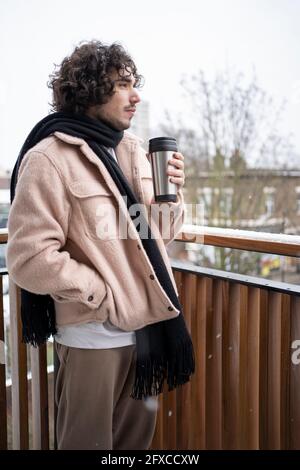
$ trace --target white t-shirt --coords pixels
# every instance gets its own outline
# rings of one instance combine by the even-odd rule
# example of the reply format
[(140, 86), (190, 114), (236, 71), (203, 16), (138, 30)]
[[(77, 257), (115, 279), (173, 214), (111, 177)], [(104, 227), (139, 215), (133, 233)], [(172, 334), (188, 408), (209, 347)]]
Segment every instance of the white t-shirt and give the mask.
[[(135, 331), (127, 332), (120, 329), (111, 324), (112, 323), (108, 320), (102, 323), (96, 322), (91, 322), (78, 325), (70, 325), (59, 327), (57, 333), (54, 337), (55, 341), (66, 346), (87, 349), (106, 349), (126, 346), (131, 345), (136, 343), (135, 336)], [(116, 154), (112, 148), (108, 149), (117, 161)]]

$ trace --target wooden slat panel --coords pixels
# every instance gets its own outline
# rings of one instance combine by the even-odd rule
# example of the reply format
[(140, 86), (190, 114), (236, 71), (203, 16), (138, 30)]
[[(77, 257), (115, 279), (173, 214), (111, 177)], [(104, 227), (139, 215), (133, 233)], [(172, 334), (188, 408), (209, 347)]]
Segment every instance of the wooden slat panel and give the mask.
[(53, 402), (54, 418), (54, 427), (53, 425), (54, 431), (54, 450), (57, 450), (57, 434), (56, 430), (57, 416), (57, 411), (58, 411), (55, 398), (55, 390), (56, 380), (59, 368), (59, 364), (60, 364), (58, 355), (56, 349), (56, 344), (54, 339), (53, 346), (53, 355), (54, 369), (53, 390), (53, 396), (54, 404)]
[[(178, 433), (179, 435), (178, 428), (180, 425), (177, 414), (177, 406), (178, 400), (177, 393), (177, 389), (169, 393), (168, 401), (168, 424), (167, 428), (168, 436), (168, 441), (169, 449), (177, 449), (178, 442), (177, 437)], [(178, 271), (174, 271), (174, 276), (178, 291), (179, 299), (182, 305), (183, 301), (182, 294), (183, 288), (182, 273)], [(171, 417), (169, 414), (171, 412)]]
[(229, 285), (229, 292), (228, 307), (229, 313), (226, 319), (226, 332), (223, 333), (223, 339), (226, 346), (224, 349), (224, 370), (223, 374), (224, 380), (224, 429), (223, 444), (225, 449), (238, 449), (238, 394), (239, 390), (238, 373), (239, 336), (239, 329), (240, 293), (240, 285), (231, 283)]
[(177, 270), (173, 271), (174, 277), (176, 284), (178, 292), (178, 294), (180, 302), (182, 301), (182, 273), (179, 271), (175, 271)]
[(31, 359), (32, 385), (32, 416), (33, 438), (33, 449), (49, 450), (49, 429), (48, 406), (48, 388), (47, 365), (47, 354), (46, 345), (43, 345), (38, 348), (30, 347)]
[(300, 375), (300, 301), (300, 297), (293, 296), (291, 300), (291, 335), (290, 342), (291, 348), (290, 353), (291, 355), (290, 384), (290, 440), (288, 448), (293, 450), (300, 449)]
[(195, 360), (196, 368), (192, 383), (191, 399), (193, 407), (192, 412), (191, 449), (206, 449), (206, 424), (205, 419), (206, 415), (205, 411), (206, 405), (206, 398), (205, 394), (206, 386), (206, 336), (207, 332), (206, 327), (206, 280), (204, 277), (198, 276), (196, 286), (196, 312), (192, 319), (192, 335), (195, 353)]
[[(190, 382), (177, 389), (177, 449), (188, 449), (190, 444), (189, 442), (190, 434), (185, 431), (190, 427), (191, 419), (191, 382)], [(195, 285), (196, 279), (194, 275), (190, 274), (183, 274), (182, 281), (182, 288), (181, 293), (184, 316), (187, 328), (191, 333), (191, 325), (192, 309), (196, 307), (194, 301), (196, 292)]]
[(268, 291), (262, 289), (260, 292), (260, 335), (259, 339), (260, 347), (259, 382), (259, 400), (260, 404), (259, 421), (259, 448), (263, 450), (268, 448), (268, 340), (269, 342), (268, 333), (268, 300), (269, 298)]
[[(213, 280), (212, 286), (211, 307), (208, 303), (207, 346), (207, 393), (206, 397), (207, 409), (206, 421), (207, 427), (207, 449), (222, 449), (222, 429), (223, 425), (222, 412), (222, 281), (217, 280)], [(208, 293), (207, 298), (211, 296)]]
[(260, 289), (254, 288), (248, 288), (248, 311), (247, 324), (248, 338), (247, 371), (247, 382), (248, 412), (247, 429), (248, 443), (247, 448), (252, 450), (259, 449), (259, 415), (260, 411), (259, 404), (259, 378), (260, 356), (260, 344), (259, 340), (260, 336)]
[(5, 349), (5, 341), (4, 322), (3, 299), (3, 289), (2, 276), (0, 276), (0, 424), (0, 450), (7, 450), (7, 409), (6, 388)]
[(211, 367), (212, 349), (212, 333), (211, 335), (213, 320), (212, 290), (212, 284), (213, 282), (211, 278), (206, 278), (206, 343), (206, 358), (205, 356), (206, 365), (205, 369), (206, 373), (206, 378), (205, 383), (206, 387), (205, 392), (205, 433), (206, 449), (212, 448), (212, 439), (211, 437), (214, 431), (212, 424), (211, 417), (213, 404), (212, 402), (212, 398), (210, 394), (212, 385), (211, 386), (212, 378), (211, 380), (212, 371), (211, 373), (212, 365)]
[(269, 303), (268, 307), (269, 325), (268, 352), (268, 444), (268, 449), (280, 449), (281, 440), (280, 442), (281, 435), (280, 431), (281, 427), (281, 386), (280, 382), (281, 348), (281, 310), (282, 294), (270, 292), (269, 297)]
[(246, 327), (247, 305), (247, 288), (238, 284), (230, 284), (229, 295), (228, 341), (228, 348), (226, 366), (228, 368), (228, 377), (226, 395), (224, 400), (225, 414), (227, 420), (226, 425), (226, 449), (242, 449), (246, 447), (247, 433), (246, 435), (247, 423), (247, 398), (246, 394), (247, 366), (246, 360), (247, 352), (247, 332)]
[(249, 410), (247, 392), (247, 352), (248, 354), (247, 345), (247, 324), (248, 302), (248, 287), (242, 285), (240, 288), (240, 307), (239, 330), (239, 400), (238, 419), (239, 433), (240, 435), (238, 445), (240, 449), (246, 449), (247, 447), (248, 438), (247, 434)]
[[(193, 399), (198, 392), (197, 388), (198, 384), (197, 383), (195, 374), (193, 374), (191, 378), (190, 383), (186, 385), (188, 394), (188, 412), (190, 419), (189, 428), (190, 430), (188, 443), (189, 449), (198, 448), (197, 441), (197, 432), (199, 420), (199, 417), (196, 412), (196, 409), (192, 409)], [(197, 293), (197, 275), (193, 275), (189, 277), (190, 289), (190, 293), (188, 313), (186, 318), (187, 326), (191, 336), (193, 343), (194, 348), (194, 352), (196, 355), (197, 343), (197, 323), (196, 325), (197, 309), (196, 301)], [(195, 370), (197, 370), (197, 360), (195, 355)]]
[(287, 449), (290, 438), (289, 434), (290, 430), (290, 398), (289, 394), (290, 378), (291, 357), (290, 356), (290, 340), (291, 334), (290, 329), (291, 325), (290, 306), (290, 296), (285, 294), (282, 295), (281, 314), (281, 329), (280, 370), (280, 402), (280, 445), (281, 449)]
[(27, 375), (27, 356), (26, 345), (21, 342), (22, 334), (22, 328), (20, 314), (20, 290), (10, 278), (9, 283), (10, 313), (11, 340), (12, 350), (12, 418), (13, 440), (13, 449), (28, 449), (29, 445), (28, 420), (28, 398)]
[(228, 442), (230, 438), (230, 428), (229, 426), (230, 418), (227, 413), (230, 411), (230, 407), (227, 406), (230, 401), (230, 362), (231, 347), (229, 339), (229, 323), (230, 311), (229, 294), (231, 283), (223, 281), (222, 284), (222, 320), (223, 324), (222, 339), (222, 371), (223, 393), (223, 418), (222, 441), (222, 448), (226, 450), (228, 447)]

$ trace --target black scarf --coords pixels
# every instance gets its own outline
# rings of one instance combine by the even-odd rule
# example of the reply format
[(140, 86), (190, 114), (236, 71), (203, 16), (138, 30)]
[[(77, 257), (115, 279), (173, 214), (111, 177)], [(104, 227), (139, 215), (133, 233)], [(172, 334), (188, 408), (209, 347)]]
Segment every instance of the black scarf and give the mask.
[[(135, 331), (137, 358), (135, 382), (132, 391), (131, 397), (137, 399), (161, 393), (166, 378), (169, 391), (189, 381), (191, 375), (195, 370), (195, 363), (193, 345), (181, 312), (178, 317), (155, 323)], [(11, 203), (13, 202), (20, 164), (25, 153), (40, 141), (56, 131), (62, 132), (85, 140), (105, 166), (116, 184), (122, 196), (127, 196), (127, 209), (133, 204), (139, 203), (120, 167), (112, 155), (108, 152), (107, 147), (116, 148), (123, 136), (123, 132), (115, 130), (104, 123), (84, 115), (80, 115), (58, 112), (49, 115), (35, 125), (23, 145), (13, 170), (11, 181)], [(56, 333), (55, 311), (53, 298), (49, 295), (38, 295), (21, 289), (21, 309), (23, 341), (37, 346), (45, 342), (52, 335)], [(151, 237), (151, 231), (146, 219), (140, 210), (139, 218), (141, 229), (147, 227), (148, 238), (141, 236), (141, 241), (161, 285), (175, 307), (182, 312), (182, 308), (163, 259), (155, 239)], [(137, 215), (130, 215), (133, 221)]]

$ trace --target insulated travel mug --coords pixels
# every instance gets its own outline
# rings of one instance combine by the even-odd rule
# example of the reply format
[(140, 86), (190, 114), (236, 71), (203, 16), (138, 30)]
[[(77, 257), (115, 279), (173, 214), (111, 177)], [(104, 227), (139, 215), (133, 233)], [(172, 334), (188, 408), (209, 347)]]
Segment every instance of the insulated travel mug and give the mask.
[(149, 155), (152, 171), (155, 201), (158, 202), (177, 202), (177, 185), (169, 181), (170, 177), (167, 173), (168, 166), (169, 166), (168, 162), (172, 157), (174, 152), (177, 152), (177, 146), (176, 139), (171, 137), (157, 137), (149, 140)]

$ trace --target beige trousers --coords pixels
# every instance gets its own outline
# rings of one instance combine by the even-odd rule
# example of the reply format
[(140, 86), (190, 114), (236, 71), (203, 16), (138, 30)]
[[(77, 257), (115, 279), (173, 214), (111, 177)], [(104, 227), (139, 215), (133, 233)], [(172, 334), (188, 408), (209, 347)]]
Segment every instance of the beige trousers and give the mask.
[(56, 404), (58, 408), (57, 419), (57, 446), (59, 450), (65, 449), (124, 450), (147, 450), (151, 444), (155, 429), (158, 399), (156, 397), (143, 400), (135, 400), (130, 397), (135, 371), (136, 352), (135, 345), (108, 349), (84, 349), (69, 347), (56, 343), (56, 348), (60, 363), (56, 380), (55, 395)]

